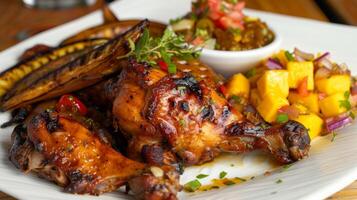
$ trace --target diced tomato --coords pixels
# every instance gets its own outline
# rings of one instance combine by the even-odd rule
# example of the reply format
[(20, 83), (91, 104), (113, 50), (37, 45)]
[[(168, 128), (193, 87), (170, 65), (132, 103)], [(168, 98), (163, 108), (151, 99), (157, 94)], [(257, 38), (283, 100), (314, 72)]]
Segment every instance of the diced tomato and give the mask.
[(327, 94), (325, 93), (318, 93), (318, 99), (321, 100), (322, 100), (327, 97)]
[(72, 95), (63, 95), (58, 102), (56, 106), (56, 110), (59, 111), (66, 111), (77, 112), (83, 116), (87, 114), (88, 110), (86, 106), (77, 98)]
[(227, 87), (226, 89), (225, 85), (220, 85), (219, 87), (219, 91), (226, 97), (227, 97)]
[(299, 95), (303, 97), (305, 97), (309, 95), (308, 88), (308, 77), (304, 77), (299, 84), (297, 90)]
[(244, 13), (243, 15), (242, 10), (245, 6), (245, 2), (240, 2), (236, 4), (229, 3), (225, 1), (219, 0), (208, 0), (207, 5), (208, 5), (209, 13), (209, 17), (214, 21), (216, 26), (220, 28), (225, 30), (229, 28), (240, 28), (242, 31), (244, 28), (243, 23)]
[(217, 23), (216, 21), (216, 25), (220, 28), (225, 29), (231, 28), (235, 29), (236, 28), (240, 28), (242, 30), (244, 29), (243, 24), (241, 21), (237, 20), (236, 21), (231, 18), (227, 16), (223, 16), (225, 17), (221, 17)]
[(160, 69), (166, 72), (168, 71), (168, 64), (162, 60), (160, 60), (159, 62), (158, 60), (158, 64), (160, 68)]
[(296, 119), (299, 115), (300, 111), (294, 106), (284, 106), (278, 110), (279, 113), (283, 113), (288, 115), (289, 119)]
[(201, 37), (196, 37), (191, 43), (196, 46), (199, 45), (203, 44), (205, 42), (203, 38)]
[(351, 91), (351, 95), (357, 95), (357, 85), (355, 82), (352, 86)]
[(234, 10), (237, 11), (242, 11), (244, 9), (245, 5), (245, 1), (241, 1), (239, 2), (234, 6)]

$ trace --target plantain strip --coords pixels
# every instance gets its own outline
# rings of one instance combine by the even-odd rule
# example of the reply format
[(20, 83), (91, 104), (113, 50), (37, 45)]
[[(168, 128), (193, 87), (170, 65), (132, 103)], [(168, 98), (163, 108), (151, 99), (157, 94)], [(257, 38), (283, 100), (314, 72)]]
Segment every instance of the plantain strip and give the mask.
[[(102, 79), (103, 77), (120, 70), (120, 66), (121, 60), (117, 59), (117, 57), (127, 54), (129, 50), (127, 44), (128, 38), (135, 42), (141, 36), (143, 31), (148, 25), (148, 21), (144, 20), (125, 33), (116, 37), (108, 42), (93, 49), (86, 54), (79, 57), (74, 60), (63, 65), (59, 68), (51, 72), (29, 85), (29, 88), (19, 93), (5, 101), (2, 106), (2, 110), (8, 110), (24, 106), (32, 103), (62, 95), (88, 86), (94, 84)], [(89, 79), (87, 78), (91, 76), (95, 78)]]
[(15, 84), (23, 78), (32, 72), (46, 65), (51, 62), (58, 60), (65, 56), (74, 52), (82, 51), (83, 49), (103, 43), (105, 41), (102, 39), (100, 40), (88, 40), (69, 44), (52, 49), (43, 53), (38, 54), (22, 61), (7, 70), (3, 71), (0, 75), (0, 97), (3, 97), (6, 93), (10, 91)]
[(119, 22), (119, 20), (107, 4), (105, 4), (102, 9), (102, 12), (104, 24), (109, 23), (115, 22)]
[[(84, 30), (64, 40), (61, 44), (66, 44), (85, 39), (102, 38), (106, 38), (111, 39), (117, 36), (118, 35), (123, 33), (131, 28), (140, 22), (140, 20), (124, 20), (126, 21), (121, 21), (103, 24)], [(149, 25), (149, 30), (152, 36), (161, 36), (166, 27), (166, 25), (156, 22), (151, 22), (150, 20)]]

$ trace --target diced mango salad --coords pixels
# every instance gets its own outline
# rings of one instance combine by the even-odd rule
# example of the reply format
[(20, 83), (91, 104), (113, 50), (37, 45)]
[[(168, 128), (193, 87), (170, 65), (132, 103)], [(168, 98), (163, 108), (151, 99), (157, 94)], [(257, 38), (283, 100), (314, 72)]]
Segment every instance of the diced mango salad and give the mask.
[[(224, 85), (227, 97), (231, 99), (240, 99), (232, 104), (247, 104), (253, 105), (264, 120), (269, 123), (274, 124), (284, 123), (288, 120), (294, 120), (299, 122), (307, 128), (311, 139), (315, 138), (320, 135), (332, 132), (345, 126), (351, 123), (354, 118), (355, 108), (357, 104), (357, 84), (345, 64), (339, 64), (332, 61), (329, 53), (315, 55), (296, 49), (292, 52), (282, 50), (265, 61), (259, 66), (252, 69), (244, 74), (240, 73), (233, 75), (231, 79)], [(242, 105), (236, 107), (242, 109)]]

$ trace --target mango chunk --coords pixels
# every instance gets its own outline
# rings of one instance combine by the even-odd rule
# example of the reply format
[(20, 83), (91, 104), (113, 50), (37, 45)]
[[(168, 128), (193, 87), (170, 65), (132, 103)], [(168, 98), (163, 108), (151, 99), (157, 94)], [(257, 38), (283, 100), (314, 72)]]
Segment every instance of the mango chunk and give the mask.
[(289, 104), (288, 100), (285, 98), (280, 96), (276, 96), (274, 97), (270, 97), (262, 99), (262, 101), (260, 101), (257, 107), (257, 110), (263, 118), (266, 121), (270, 123), (276, 121), (278, 110), (284, 106), (288, 106)]
[(250, 84), (249, 81), (243, 74), (239, 73), (231, 77), (231, 78), (228, 82), (226, 87), (227, 89), (227, 93), (228, 97), (237, 96), (239, 96), (247, 98), (249, 97), (250, 88)]
[(287, 65), (288, 61), (287, 57), (286, 56), (286, 51), (284, 50), (280, 50), (279, 53), (276, 54), (276, 56), (279, 60), (282, 65), (285, 66)]
[(329, 117), (336, 116), (347, 111), (346, 107), (342, 106), (340, 102), (347, 101), (345, 96), (344, 93), (336, 93), (334, 94), (329, 96), (323, 99), (319, 102), (319, 105), (323, 115), (326, 117)]
[(290, 92), (288, 98), (288, 99), (291, 104), (295, 104), (295, 103), (304, 105), (306, 107), (312, 112), (315, 113), (319, 113), (320, 110), (319, 105), (318, 98), (318, 94), (314, 93), (309, 93), (309, 95), (307, 96), (302, 96), (295, 92)]
[(325, 94), (329, 95), (342, 92), (349, 91), (351, 86), (351, 79), (349, 75), (333, 75), (328, 78), (324, 78), (322, 79), (316, 80), (316, 86), (319, 92), (325, 93)]
[(314, 89), (314, 75), (313, 77), (314, 67), (313, 62), (288, 62), (287, 65), (287, 69), (289, 73), (289, 87), (292, 88), (297, 88), (301, 82), (306, 76), (307, 78), (307, 89), (311, 91), (312, 90)]
[(299, 117), (294, 120), (298, 122), (299, 122), (306, 127), (309, 131), (308, 132), (311, 140), (312, 139), (313, 139), (320, 135), (323, 128), (323, 120), (317, 115), (313, 113), (308, 113), (310, 114), (299, 115)]
[(257, 82), (257, 87), (260, 95), (263, 99), (271, 97), (281, 97), (285, 98), (287, 97), (289, 93), (288, 76), (288, 71), (284, 70), (267, 70)]

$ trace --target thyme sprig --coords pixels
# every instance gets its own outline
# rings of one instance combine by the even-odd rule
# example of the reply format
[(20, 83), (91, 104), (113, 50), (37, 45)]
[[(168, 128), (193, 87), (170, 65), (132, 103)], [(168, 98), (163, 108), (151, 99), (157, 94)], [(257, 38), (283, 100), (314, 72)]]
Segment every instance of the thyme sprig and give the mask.
[(156, 66), (158, 60), (163, 60), (168, 66), (168, 73), (176, 73), (176, 67), (172, 60), (174, 57), (180, 59), (186, 60), (198, 58), (200, 54), (200, 50), (194, 47), (188, 45), (185, 41), (183, 36), (176, 35), (171, 29), (167, 28), (164, 32), (162, 37), (151, 37), (148, 29), (145, 29), (142, 36), (136, 44), (130, 39), (128, 41), (130, 49), (130, 52), (124, 56), (119, 58), (129, 57), (132, 56), (136, 58), (138, 62), (146, 62), (152, 66)]

